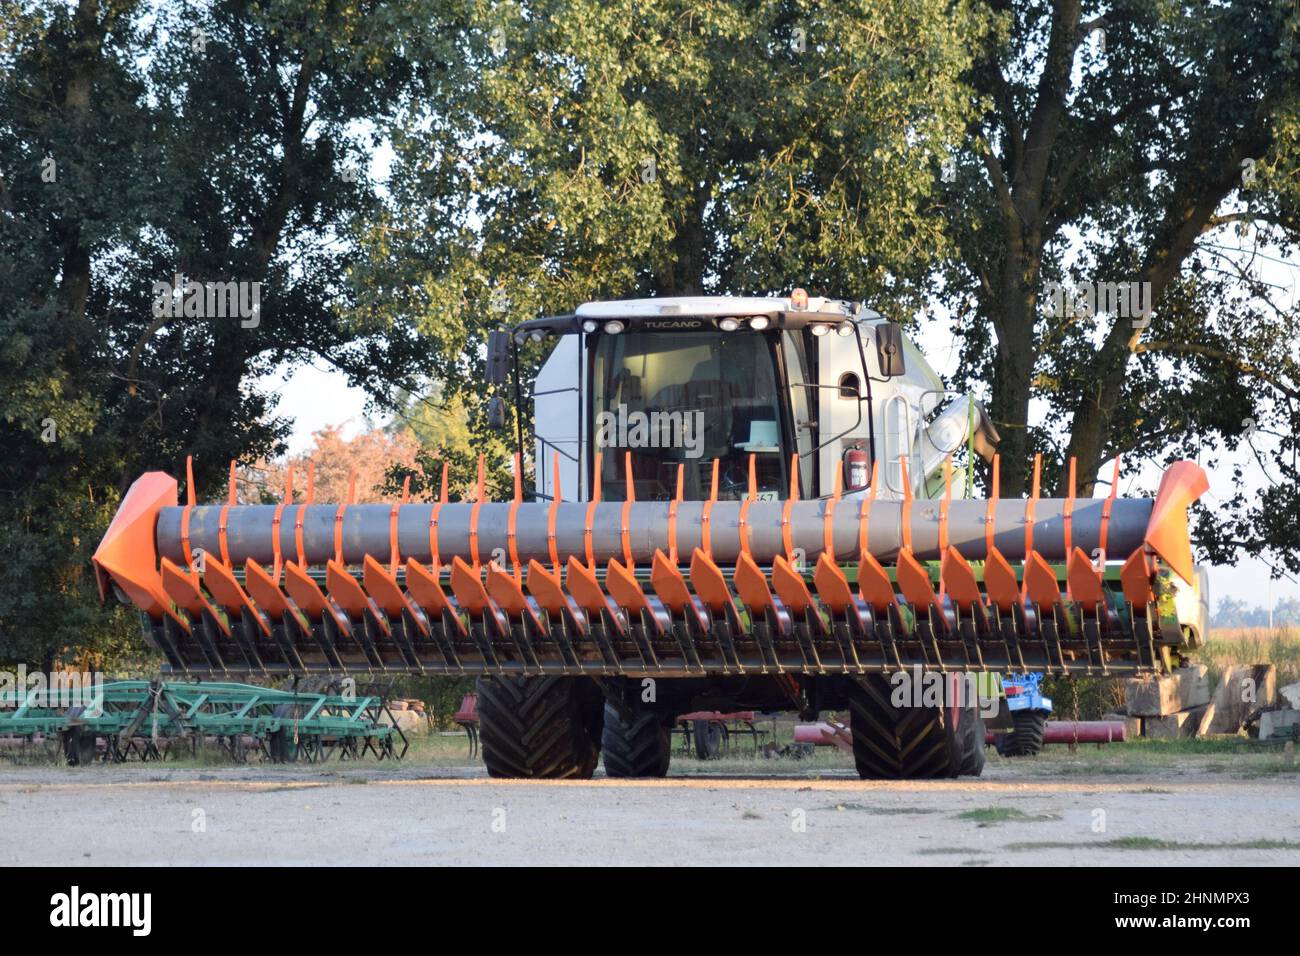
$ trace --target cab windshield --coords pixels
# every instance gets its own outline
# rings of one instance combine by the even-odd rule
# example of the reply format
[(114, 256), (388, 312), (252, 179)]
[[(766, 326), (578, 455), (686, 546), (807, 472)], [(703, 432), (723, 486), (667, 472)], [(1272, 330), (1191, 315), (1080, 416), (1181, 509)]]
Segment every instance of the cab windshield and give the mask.
[(718, 460), (718, 498), (741, 499), (748, 493), (748, 456), (754, 455), (759, 498), (779, 498), (786, 483), (783, 426), (773, 347), (765, 334), (754, 332), (644, 332), (633, 329), (621, 334), (594, 335), (593, 414), (592, 432), (600, 458), (601, 497), (620, 500), (626, 493), (625, 462), (630, 451), (635, 493), (638, 500), (665, 500), (675, 496), (678, 468), (682, 466), (684, 499), (708, 499), (713, 461)]

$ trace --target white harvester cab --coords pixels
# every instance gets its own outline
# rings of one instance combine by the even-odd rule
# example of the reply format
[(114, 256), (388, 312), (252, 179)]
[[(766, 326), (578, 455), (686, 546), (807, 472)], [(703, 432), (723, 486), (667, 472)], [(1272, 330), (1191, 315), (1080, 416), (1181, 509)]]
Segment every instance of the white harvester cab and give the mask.
[[(536, 489), (540, 498), (554, 495), (553, 463), (558, 452), (561, 489), (566, 500), (590, 500), (598, 454), (601, 498), (623, 498), (629, 454), (637, 500), (667, 500), (676, 494), (679, 473), (685, 500), (705, 500), (711, 495), (714, 461), (718, 461), (717, 497), (736, 499), (748, 494), (751, 455), (758, 499), (784, 499), (791, 491), (791, 461), (798, 455), (798, 490), (800, 497), (829, 497), (838, 487), (846, 497), (866, 493), (875, 467), (879, 499), (902, 498), (906, 479), (915, 498), (943, 495), (945, 461), (965, 446), (987, 460), (998, 437), (983, 408), (972, 397), (951, 392), (897, 325), (859, 304), (809, 296), (797, 289), (790, 297), (681, 297), (584, 303), (571, 315), (533, 320), (516, 329), (516, 342), (557, 338), (534, 382)], [(952, 475), (953, 496), (960, 497), (967, 485), (963, 471)]]

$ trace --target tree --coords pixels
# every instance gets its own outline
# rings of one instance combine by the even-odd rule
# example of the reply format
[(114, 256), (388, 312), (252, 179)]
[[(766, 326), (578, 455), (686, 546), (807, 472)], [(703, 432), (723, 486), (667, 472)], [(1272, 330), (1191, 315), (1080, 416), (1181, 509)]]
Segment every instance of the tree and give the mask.
[[(436, 24), (444, 14), (437, 2), (368, 3), (298, 0), (174, 7), (119, 0), (81, 0), (74, 6), (0, 0), (0, 380), (0, 439), (6, 450), (0, 481), (0, 659), (51, 664), (65, 647), (128, 642), (130, 617), (98, 612), (87, 560), (130, 480), (149, 467), (183, 475), (184, 457), (193, 453), (200, 486), (223, 484), (227, 460), (271, 455), (279, 448), (289, 423), (275, 416), (272, 397), (251, 386), (258, 376), (289, 360), (323, 359), (383, 401), (419, 384), (422, 355), (414, 329), (356, 308), (347, 276), (356, 249), (350, 237), (377, 214), (377, 196), (365, 166), (380, 125), (417, 89), (434, 90), (455, 71)], [(259, 286), (261, 307), (254, 315), (167, 313), (168, 297), (157, 290), (179, 276), (187, 283), (236, 283), (241, 296)]]
[[(454, 396), (465, 397), (472, 431), (480, 428), (486, 394), (481, 384), (482, 345), (487, 329), (543, 313), (561, 313), (590, 298), (711, 291), (768, 293), (795, 288), (852, 290), (901, 318), (920, 303), (927, 274), (944, 246), (943, 221), (934, 214), (933, 181), (938, 159), (962, 134), (971, 112), (957, 77), (969, 66), (969, 43), (987, 25), (962, 2), (871, 0), (825, 6), (779, 3), (542, 0), (475, 7), (454, 41), (466, 60), (465, 85), (444, 99), (416, 103), (395, 132), (391, 209), (366, 236), (368, 260), (357, 272), (370, 310), (417, 322), (437, 343), (428, 371)], [(539, 347), (524, 346), (524, 365), (535, 368)]]
[[(944, 273), (944, 292), (963, 346), (962, 382), (991, 381), (991, 411), (1003, 435), (1003, 492), (1026, 488), (1031, 449), (1047, 449), (1049, 490), (1064, 491), (1067, 460), (1078, 459), (1080, 494), (1091, 494), (1101, 465), (1118, 454), (1137, 459), (1205, 455), (1272, 432), (1277, 440), (1261, 501), (1239, 495), (1216, 515), (1205, 510), (1197, 523), (1201, 550), (1215, 561), (1231, 561), (1238, 548), (1274, 552), (1290, 570), (1300, 570), (1296, 533), (1300, 507), (1296, 436), (1300, 431), (1300, 355), (1297, 351), (1297, 303), (1281, 304), (1257, 271), (1261, 257), (1293, 253), (1298, 233), (1300, 102), (1296, 49), (1300, 14), (1289, 0), (1243, 0), (1233, 3), (1058, 0), (988, 4), (1000, 15), (999, 29), (983, 36), (968, 81), (981, 108), (944, 205), (956, 253)], [(1141, 310), (1074, 309), (1071, 296), (1049, 295), (1052, 285), (1111, 291), (1130, 281), (1144, 295)], [(1030, 402), (1045, 403), (1045, 420), (1031, 427)]]

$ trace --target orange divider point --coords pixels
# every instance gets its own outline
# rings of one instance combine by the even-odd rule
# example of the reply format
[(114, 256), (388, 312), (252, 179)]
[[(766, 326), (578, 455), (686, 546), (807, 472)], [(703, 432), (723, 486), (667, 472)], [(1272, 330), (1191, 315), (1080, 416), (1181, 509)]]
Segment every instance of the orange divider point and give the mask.
[(873, 607), (876, 612), (882, 614), (887, 613), (890, 606), (895, 606), (897, 602), (893, 587), (887, 573), (874, 556), (869, 553), (863, 553), (858, 569), (858, 583), (863, 599)]
[(558, 573), (554, 574), (546, 569), (541, 563), (535, 560), (530, 560), (528, 565), (527, 584), (530, 593), (540, 607), (550, 614), (559, 615), (568, 605), (567, 597), (564, 592)]
[(595, 619), (599, 619), (600, 611), (608, 609), (608, 601), (605, 593), (601, 588), (594, 569), (577, 560), (575, 556), (570, 555), (567, 564), (566, 584), (569, 592), (579, 606)]
[(695, 592), (710, 611), (716, 614), (723, 614), (729, 606), (734, 606), (731, 593), (721, 570), (705, 552), (697, 548), (693, 550), (690, 568), (690, 579)]
[(949, 546), (944, 553), (941, 565), (941, 579), (945, 592), (961, 611), (970, 611), (973, 606), (982, 604), (982, 596), (972, 568), (955, 546)]
[(508, 574), (490, 562), (486, 572), (486, 590), (490, 598), (510, 617), (517, 620), (528, 614), (540, 630), (541, 623), (532, 606), (527, 600), (519, 583), (512, 574)]
[[(372, 610), (370, 600), (361, 586), (342, 564), (330, 560), (326, 567), (326, 585), (332, 599), (352, 619), (363, 619), (366, 612)], [(389, 630), (388, 620), (380, 615), (375, 615), (371, 614), (377, 621), (386, 634)]]
[(625, 566), (612, 557), (607, 563), (606, 586), (615, 603), (626, 610), (631, 615), (640, 614), (643, 610), (659, 631), (658, 622), (644, 592), (631, 569)]
[(1067, 563), (1067, 580), (1071, 600), (1080, 604), (1088, 613), (1095, 613), (1098, 606), (1104, 603), (1104, 592), (1102, 578), (1085, 553), (1080, 548), (1074, 548)]
[(491, 605), (477, 565), (472, 568), (458, 556), (452, 559), (450, 578), (450, 583), (454, 594), (461, 608), (474, 616), (480, 616)]
[(327, 612), (345, 633), (350, 633), (351, 624), (347, 616), (337, 612), (316, 583), (301, 567), (292, 562), (287, 562), (285, 568), (285, 588), (296, 605), (313, 620), (320, 620)]
[(264, 611), (274, 618), (281, 620), (290, 609), (283, 593), (267, 572), (253, 558), (247, 558), (245, 565), (245, 585), (253, 601)]
[(436, 574), (429, 571), (416, 560), (408, 558), (406, 565), (406, 586), (409, 594), (431, 619), (442, 619), (445, 612), (449, 612), (460, 632), (464, 634), (464, 627), (453, 606), (443, 590)]
[(421, 616), (417, 614), (398, 584), (395, 576), (372, 557), (367, 554), (363, 563), (363, 579), (365, 589), (373, 600), (389, 617), (400, 620), (404, 612), (414, 620), (422, 633), (426, 635), (430, 632)]
[(912, 547), (912, 540), (911, 517), (913, 501), (912, 491), (907, 466), (907, 456), (903, 454), (900, 458), (900, 469), (903, 488), (903, 500), (901, 514), (901, 524), (902, 548), (910, 551)]
[(933, 589), (928, 571), (914, 556), (910, 550), (901, 550), (898, 555), (896, 565), (896, 578), (900, 589), (910, 605), (916, 610), (927, 609), (942, 614), (942, 606)]
[(256, 622), (261, 632), (267, 637), (271, 636), (270, 628), (237, 581), (233, 573), (226, 565), (213, 561), (207, 561), (202, 577), (204, 584), (217, 603), (223, 607), (231, 617), (246, 612)]
[(1154, 599), (1152, 584), (1152, 569), (1146, 555), (1144, 546), (1140, 546), (1127, 559), (1121, 569), (1121, 584), (1125, 598), (1136, 612), (1145, 613), (1146, 608)]
[(229, 625), (210, 603), (200, 590), (197, 574), (187, 573), (164, 556), (161, 560), (161, 575), (163, 588), (168, 597), (179, 607), (193, 618), (198, 618), (205, 609), (210, 613), (224, 634), (230, 635)]
[(1003, 555), (996, 547), (991, 547), (986, 557), (984, 572), (985, 589), (990, 600), (994, 604), (1003, 612), (1010, 612), (1015, 605), (1022, 602), (1021, 588), (1014, 571)]
[(748, 552), (743, 552), (738, 557), (734, 574), (735, 587), (742, 603), (755, 615), (760, 616), (769, 609), (775, 613), (775, 607), (767, 581), (761, 570)]
[(773, 558), (772, 585), (777, 594), (789, 610), (797, 614), (802, 614), (809, 609), (815, 607), (811, 594), (802, 576), (796, 572), (784, 557), (778, 555)]
[(1030, 552), (1025, 565), (1024, 580), (1026, 598), (1042, 608), (1052, 607), (1061, 602), (1061, 595), (1056, 575), (1052, 568), (1037, 551)]
[(843, 614), (854, 602), (852, 591), (843, 572), (835, 562), (827, 553), (823, 553), (818, 560), (814, 575), (814, 584), (821, 602), (837, 614)]
[(652, 560), (651, 573), (651, 586), (663, 604), (675, 614), (681, 614), (687, 606), (692, 605), (692, 596), (684, 578), (674, 562), (660, 550), (657, 549)]

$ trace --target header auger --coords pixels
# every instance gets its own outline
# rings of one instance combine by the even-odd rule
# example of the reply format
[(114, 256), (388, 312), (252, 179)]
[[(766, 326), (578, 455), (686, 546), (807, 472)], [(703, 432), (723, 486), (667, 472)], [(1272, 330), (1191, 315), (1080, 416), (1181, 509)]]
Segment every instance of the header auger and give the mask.
[[(306, 498), (269, 506), (236, 504), (233, 467), (227, 503), (199, 505), (190, 479), (182, 506), (172, 477), (153, 471), (135, 481), (93, 559), (101, 588), (140, 608), (146, 634), (174, 672), (197, 675), (388, 672), (480, 676), (485, 755), (494, 774), (589, 775), (599, 738), (601, 697), (621, 715), (604, 727), (639, 728), (703, 706), (812, 710), (849, 705), (864, 749), (858, 768), (873, 775), (939, 775), (974, 766), (975, 733), (936, 712), (920, 722), (891, 711), (883, 675), (906, 670), (1113, 675), (1160, 669), (1202, 638), (1206, 596), (1188, 539), (1187, 508), (1207, 489), (1206, 475), (1191, 461), (1170, 465), (1154, 500), (1117, 497), (1118, 461), (1108, 498), (1075, 498), (1072, 463), (1067, 498), (1040, 498), (1038, 460), (1029, 498), (999, 497), (995, 430), (976, 400), (948, 393), (898, 327), (859, 307), (796, 293), (787, 299), (657, 299), (584, 305), (573, 315), (533, 320), (490, 341), (488, 382), (499, 394), (518, 346), (553, 340), (532, 391), (537, 486), (524, 495), (522, 446), (515, 456), (512, 501), (487, 501), (482, 460), (473, 500), (450, 502), (445, 467), (439, 501), (381, 504), (315, 503), (310, 473)], [(493, 737), (527, 723), (526, 713), (566, 714), (568, 751), (539, 754)], [(978, 454), (992, 463), (991, 497), (970, 498), (969, 468)], [(911, 725), (947, 741), (925, 757), (904, 744)], [(660, 688), (649, 702), (635, 692), (647, 677)], [(951, 462), (965, 451), (966, 495)], [(622, 423), (612, 443), (602, 414)]]
[[(624, 501), (524, 501), (518, 481), (513, 501), (378, 504), (178, 505), (176, 481), (151, 472), (134, 483), (94, 559), (98, 573), (143, 611), (148, 634), (174, 672), (200, 674), (389, 671), (435, 674), (545, 674), (649, 676), (768, 673), (866, 673), (911, 667), (1099, 675), (1160, 668), (1162, 650), (1187, 642), (1172, 606), (1170, 573), (1191, 573), (1185, 510), (1205, 483), (1199, 467), (1183, 461), (1168, 469), (1156, 499), (953, 499), (950, 488), (934, 503), (863, 496), (801, 500), (796, 486), (783, 501), (759, 501), (754, 484), (742, 500), (637, 502), (631, 483)], [(1124, 556), (1119, 566), (1099, 560), (1110, 553)]]

